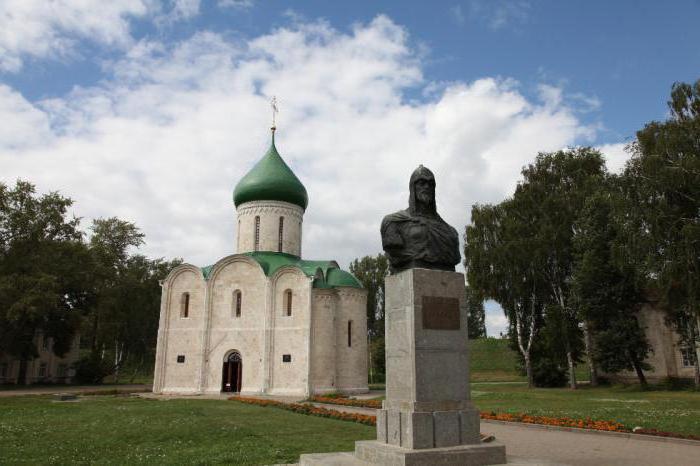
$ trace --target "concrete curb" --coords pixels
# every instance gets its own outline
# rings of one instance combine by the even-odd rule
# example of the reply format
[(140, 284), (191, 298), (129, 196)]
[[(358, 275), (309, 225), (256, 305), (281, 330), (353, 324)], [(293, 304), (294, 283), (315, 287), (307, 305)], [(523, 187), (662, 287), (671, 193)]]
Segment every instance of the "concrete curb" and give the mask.
[(695, 440), (670, 437), (665, 437), (646, 434), (638, 434), (626, 432), (603, 431), (601, 430), (576, 428), (575, 427), (555, 426), (539, 424), (524, 423), (511, 421), (506, 421), (486, 419), (481, 419), (481, 423), (488, 423), (499, 424), (508, 426), (510, 425), (536, 429), (560, 431), (577, 433), (601, 435), (615, 436), (629, 439), (682, 444), (691, 445), (700, 447), (700, 441)]

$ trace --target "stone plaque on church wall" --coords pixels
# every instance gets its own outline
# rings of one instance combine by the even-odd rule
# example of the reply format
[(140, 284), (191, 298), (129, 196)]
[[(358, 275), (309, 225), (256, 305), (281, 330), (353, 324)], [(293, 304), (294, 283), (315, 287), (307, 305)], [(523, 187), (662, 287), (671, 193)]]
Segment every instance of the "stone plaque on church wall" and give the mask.
[(427, 296), (422, 296), (422, 323), (424, 329), (441, 330), (460, 330), (460, 316), (459, 299), (447, 297)]

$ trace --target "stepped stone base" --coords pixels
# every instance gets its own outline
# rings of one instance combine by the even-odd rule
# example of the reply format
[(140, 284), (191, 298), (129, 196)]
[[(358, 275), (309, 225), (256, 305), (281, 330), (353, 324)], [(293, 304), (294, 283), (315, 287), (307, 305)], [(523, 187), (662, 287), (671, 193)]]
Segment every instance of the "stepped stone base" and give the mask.
[(300, 466), (366, 466), (375, 465), (398, 466), (420, 466), (424, 465), (439, 466), (472, 466), (506, 464), (505, 446), (494, 441), (488, 444), (462, 445), (450, 447), (415, 450), (408, 449), (373, 441), (361, 441), (356, 443), (355, 454), (342, 452), (340, 453), (301, 455)]
[[(338, 452), (336, 453), (308, 454), (302, 455), (300, 466), (373, 466), (373, 463), (369, 463), (356, 458), (352, 452)], [(529, 458), (521, 458), (509, 456), (506, 463), (497, 466), (571, 466), (564, 464), (537, 459)]]

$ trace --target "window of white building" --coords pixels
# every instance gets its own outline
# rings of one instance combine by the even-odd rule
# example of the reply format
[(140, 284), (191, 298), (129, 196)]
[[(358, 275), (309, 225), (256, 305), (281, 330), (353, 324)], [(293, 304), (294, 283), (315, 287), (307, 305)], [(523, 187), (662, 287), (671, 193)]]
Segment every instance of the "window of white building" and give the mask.
[(680, 349), (682, 364), (685, 367), (693, 367), (695, 364), (695, 357), (693, 348), (686, 347)]
[(186, 292), (182, 294), (181, 301), (181, 308), (180, 317), (183, 318), (187, 318), (190, 316), (189, 315), (190, 293)]
[(237, 318), (241, 317), (242, 303), (242, 293), (240, 290), (236, 290), (233, 295), (232, 306), (233, 304), (232, 315)]
[(289, 289), (284, 292), (284, 311), (286, 316), (291, 316), (292, 314), (292, 291)]
[(47, 376), (47, 363), (43, 362), (39, 365), (38, 375), (41, 378), (43, 378)]

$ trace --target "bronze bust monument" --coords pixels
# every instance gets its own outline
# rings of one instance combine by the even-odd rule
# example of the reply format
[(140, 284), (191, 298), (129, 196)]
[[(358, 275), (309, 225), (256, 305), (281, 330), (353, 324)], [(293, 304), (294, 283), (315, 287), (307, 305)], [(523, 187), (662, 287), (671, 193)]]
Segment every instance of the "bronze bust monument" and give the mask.
[(421, 165), (411, 175), (409, 186), (409, 208), (385, 216), (381, 225), (382, 244), (390, 263), (392, 273), (413, 268), (420, 268), (453, 271), (456, 264), (460, 263), (459, 241), (457, 231), (443, 220), (437, 213), (435, 197), (435, 177), (430, 170)]

